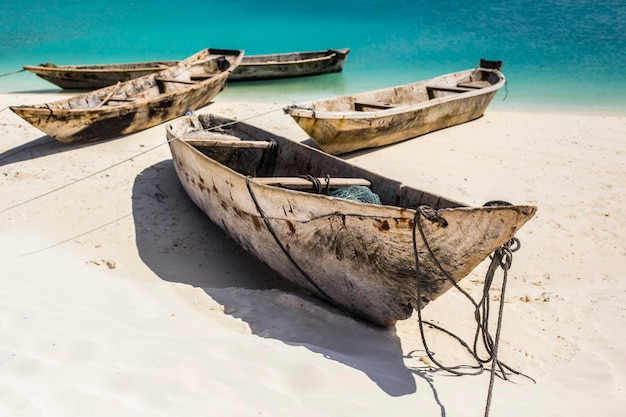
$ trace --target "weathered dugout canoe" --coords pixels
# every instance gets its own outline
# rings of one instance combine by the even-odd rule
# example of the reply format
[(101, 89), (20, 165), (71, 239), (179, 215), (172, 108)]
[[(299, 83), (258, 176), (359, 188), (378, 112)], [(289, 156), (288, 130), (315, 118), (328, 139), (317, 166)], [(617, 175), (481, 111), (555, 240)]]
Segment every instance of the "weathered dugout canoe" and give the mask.
[(215, 49), (205, 49), (182, 61), (178, 65), (162, 71), (112, 86), (53, 102), (26, 106), (13, 106), (9, 108), (25, 120), (48, 135), (64, 143), (71, 143), (93, 141), (124, 135), (151, 127), (183, 115), (186, 111), (198, 109), (208, 104), (225, 86), (228, 77), (241, 61), (244, 51)]
[(321, 149), (330, 154), (340, 154), (366, 148), (384, 146), (480, 118), (498, 90), (505, 85), (505, 77), (499, 70), (501, 62), (481, 60), (481, 65), (477, 68), (444, 75), (428, 80), (405, 85), (312, 102), (285, 108), (285, 112), (290, 115)]
[(179, 61), (153, 61), (149, 62), (140, 62), (134, 63), (112, 64), (80, 65), (68, 65), (58, 66), (52, 63), (47, 63), (35, 66), (27, 65), (23, 66), (24, 69), (57, 86), (63, 89), (94, 89), (103, 88), (120, 82), (124, 82), (167, 69), (178, 64)]
[[(349, 53), (349, 49), (330, 49), (323, 51), (301, 52), (244, 56), (241, 63), (230, 75), (229, 81), (251, 81), (312, 76), (338, 72), (342, 71)], [(33, 66), (25, 65), (23, 68), (52, 83), (63, 89), (96, 89), (127, 81), (167, 69), (178, 64), (179, 61), (153, 61), (146, 62), (115, 64), (79, 65), (57, 65), (50, 63)]]
[[(288, 280), (299, 285), (343, 310), (376, 324), (385, 326), (410, 317), (414, 309), (423, 307), (449, 289), (506, 242), (536, 213), (536, 207), (523, 205), (469, 207), (444, 197), (411, 187), (355, 166), (339, 158), (241, 122), (210, 115), (191, 115), (166, 124), (167, 136), (176, 172), (185, 191), (210, 219), (244, 248)], [(377, 194), (381, 204), (371, 204), (326, 195), (338, 189), (345, 193), (348, 185), (370, 187), (359, 191)], [(421, 287), (421, 300), (417, 296), (417, 276)]]
[(301, 52), (278, 54), (257, 55), (245, 56), (241, 64), (229, 77), (229, 81), (251, 81), (277, 79), (312, 76), (340, 72), (342, 71), (350, 51), (349, 49), (329, 49), (325, 51)]

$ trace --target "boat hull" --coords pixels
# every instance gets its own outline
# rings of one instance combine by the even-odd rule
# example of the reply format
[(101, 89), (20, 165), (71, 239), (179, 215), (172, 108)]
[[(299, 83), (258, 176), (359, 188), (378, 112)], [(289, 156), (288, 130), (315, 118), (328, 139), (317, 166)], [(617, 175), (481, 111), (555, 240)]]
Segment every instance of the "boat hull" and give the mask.
[[(534, 215), (536, 208), (531, 206), (483, 207), (465, 207), (443, 197), (412, 189), (387, 178), (361, 169), (317, 150), (240, 123), (232, 129), (244, 129), (246, 134), (258, 140), (271, 138), (278, 143), (275, 161), (292, 161), (273, 175), (292, 175), (306, 167), (322, 178), (324, 171), (332, 176), (361, 177), (371, 181), (371, 190), (380, 194), (383, 205), (369, 204), (268, 185), (246, 172), (238, 172), (182, 139), (195, 126), (209, 127), (232, 122), (212, 116), (201, 116), (201, 124), (186, 116), (167, 125), (167, 134), (175, 169), (183, 187), (191, 199), (215, 223), (243, 247), (286, 279), (303, 287), (344, 311), (378, 325), (387, 326), (411, 316), (414, 309), (421, 308), (445, 292), (469, 273), (490, 254), (512, 238), (519, 228)], [(422, 203), (430, 205), (442, 221), (428, 220), (413, 209)], [(421, 300), (417, 295), (418, 275), (421, 289)], [(430, 250), (419, 236), (423, 232)], [(384, 204), (388, 200), (403, 204), (399, 205)], [(414, 242), (417, 248), (417, 258), (413, 248)], [(234, 161), (231, 154), (225, 160)], [(249, 169), (250, 163), (241, 166)]]
[[(471, 121), (481, 117), (497, 92), (505, 83), (504, 76), (497, 70), (476, 69), (464, 71), (439, 77), (434, 79), (411, 84), (289, 107), (285, 110), (323, 151), (332, 154), (340, 154), (362, 149), (384, 146), (420, 136), (435, 131)], [(481, 88), (457, 87), (472, 78), (488, 78)]]
[(37, 66), (24, 66), (23, 68), (35, 74), (41, 78), (63, 89), (77, 90), (87, 89), (91, 90), (110, 86), (120, 82), (125, 82), (161, 71), (173, 66), (177, 65), (179, 61), (156, 61), (152, 62), (147, 62), (128, 64), (118, 64), (71, 66), (57, 66), (53, 64), (44, 64)]
[(229, 75), (240, 62), (242, 58), (242, 51), (206, 49), (166, 70), (112, 86), (53, 102), (27, 106), (13, 106), (9, 108), (25, 120), (48, 135), (64, 143), (90, 142), (128, 134), (152, 127), (182, 115), (188, 111), (198, 109), (209, 104), (214, 97), (224, 89)]
[(342, 71), (349, 53), (349, 49), (340, 49), (321, 52), (294, 53), (288, 54), (260, 55), (244, 57), (241, 65), (229, 76), (229, 81), (254, 81), (312, 76), (341, 72)]
[[(229, 81), (254, 81), (312, 76), (340, 72), (342, 71), (350, 50), (346, 48), (337, 50), (331, 49), (322, 51), (244, 56), (242, 61), (229, 77)], [(155, 61), (149, 62), (118, 64), (84, 65), (75, 65), (59, 66), (49, 63), (36, 66), (23, 65), (23, 68), (35, 74), (41, 78), (64, 89), (87, 89), (91, 90), (110, 86), (120, 82), (124, 82), (167, 69), (178, 64), (180, 61)]]

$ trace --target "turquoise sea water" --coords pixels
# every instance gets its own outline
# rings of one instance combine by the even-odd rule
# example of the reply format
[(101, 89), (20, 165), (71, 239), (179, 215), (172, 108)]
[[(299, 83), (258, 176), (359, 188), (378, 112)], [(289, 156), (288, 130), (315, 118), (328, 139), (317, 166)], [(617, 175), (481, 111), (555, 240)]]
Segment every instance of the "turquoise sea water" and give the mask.
[[(230, 85), (218, 98), (231, 100), (299, 102), (408, 83), (476, 66), (481, 58), (505, 61), (503, 71), (509, 83), (496, 97), (490, 108), (501, 110), (551, 110), (626, 114), (626, 3), (622, 0), (545, 0), (540, 2), (521, 0), (493, 1), (424, 1), (320, 0), (313, 2), (233, 0), (229, 1), (191, 0), (186, 2), (145, 0), (33, 0), (26, 2), (8, 0), (3, 2), (0, 29), (0, 75), (21, 69), (21, 65), (48, 62), (59, 64), (107, 63), (160, 59), (181, 59), (205, 47), (243, 49), (249, 54), (300, 51), (348, 47), (352, 49), (343, 73), (303, 79)], [(60, 91), (31, 73), (22, 72), (0, 77), (0, 93), (30, 91)]]

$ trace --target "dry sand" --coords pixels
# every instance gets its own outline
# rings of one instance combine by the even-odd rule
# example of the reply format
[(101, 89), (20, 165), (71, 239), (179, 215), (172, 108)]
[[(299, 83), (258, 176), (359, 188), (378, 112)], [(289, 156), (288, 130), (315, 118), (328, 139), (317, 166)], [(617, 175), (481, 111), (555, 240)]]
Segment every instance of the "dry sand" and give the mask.
[[(50, 101), (61, 96), (50, 94), (0, 94), (0, 412), (2, 416), (422, 416), (483, 416), (490, 375), (456, 377), (432, 369), (424, 353), (415, 317), (382, 330), (342, 315), (329, 306), (294, 289), (234, 244), (189, 201), (176, 180), (162, 125), (124, 138), (77, 146), (64, 145), (49, 138), (10, 112), (7, 105)], [(510, 382), (496, 378), (490, 416), (626, 416), (626, 257), (626, 116), (490, 112), (481, 119), (386, 148), (350, 155), (350, 161), (408, 183), (476, 206), (495, 199), (539, 206), (538, 214), (517, 234), (523, 246), (514, 256), (506, 297), (500, 359), (535, 380), (515, 376)], [(239, 118), (302, 142), (308, 138), (281, 109), (282, 103), (251, 104), (222, 101), (217, 101), (201, 110)], [(424, 310), (424, 317), (471, 337), (472, 312), (459, 294), (451, 291)], [(450, 337), (429, 328), (425, 335), (436, 358), (447, 365), (473, 363)], [(462, 282), (464, 288), (477, 295), (486, 267), (482, 265)]]

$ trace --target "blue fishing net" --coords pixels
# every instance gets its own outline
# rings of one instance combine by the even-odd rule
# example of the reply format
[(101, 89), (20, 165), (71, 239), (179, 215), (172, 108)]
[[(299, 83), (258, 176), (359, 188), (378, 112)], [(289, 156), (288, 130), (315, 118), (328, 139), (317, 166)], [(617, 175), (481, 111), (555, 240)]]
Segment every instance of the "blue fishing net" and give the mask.
[(380, 205), (381, 203), (379, 196), (371, 191), (368, 187), (364, 186), (354, 185), (338, 189), (329, 194), (330, 196), (360, 202)]

